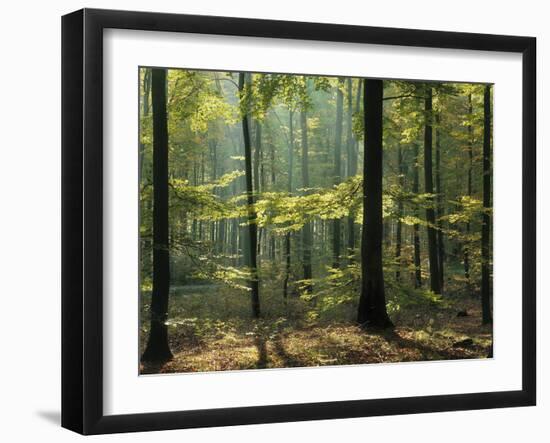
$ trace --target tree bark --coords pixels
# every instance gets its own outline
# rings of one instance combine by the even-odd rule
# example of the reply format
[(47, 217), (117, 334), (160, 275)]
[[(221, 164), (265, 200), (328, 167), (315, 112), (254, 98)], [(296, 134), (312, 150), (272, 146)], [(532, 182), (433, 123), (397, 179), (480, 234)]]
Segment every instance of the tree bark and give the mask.
[(153, 285), (150, 312), (150, 330), (149, 339), (141, 360), (151, 362), (161, 362), (169, 360), (173, 357), (169, 347), (167, 325), (170, 280), (169, 257), (168, 169), (168, 136), (166, 98), (166, 71), (162, 69), (152, 69), (152, 76), (153, 138), (153, 258)]
[[(400, 281), (401, 274), (400, 270), (401, 264), (402, 234), (402, 222), (401, 220), (403, 216), (403, 201), (401, 196), (398, 201), (397, 213), (398, 221), (397, 219), (396, 238), (396, 244), (395, 255), (397, 266), (396, 272), (395, 276), (397, 281)], [(404, 169), (403, 160), (402, 149), (400, 144), (398, 144), (397, 151), (397, 160), (399, 175), (398, 181), (399, 185), (400, 191), (404, 191), (404, 176), (405, 172)]]
[[(245, 157), (245, 170), (247, 203), (248, 233), (249, 240), (248, 243), (248, 253), (249, 265), (251, 276), (250, 281), (251, 295), (252, 315), (256, 318), (260, 317), (260, 309), (259, 286), (257, 264), (257, 230), (255, 204), (255, 199), (253, 186), (252, 167), (252, 157), (250, 137), (248, 113), (247, 110), (242, 110), (242, 124), (244, 145)], [(245, 77), (245, 73), (239, 73), (239, 81), (240, 101), (245, 100), (244, 93)]]
[[(415, 273), (415, 288), (419, 289), (422, 285), (421, 260), (420, 243), (419, 223), (415, 223), (413, 226), (414, 259)], [(413, 194), (418, 196), (419, 190), (419, 171), (420, 165), (419, 154), (419, 146), (416, 142), (414, 145), (414, 154), (415, 158), (413, 183)], [(420, 216), (418, 205), (415, 206), (415, 216), (418, 220)]]
[[(152, 233), (149, 231), (148, 235), (144, 238), (140, 239), (140, 258), (142, 265), (142, 270), (150, 275), (152, 267)], [(142, 117), (145, 119), (149, 117), (150, 107), (151, 83), (151, 70), (148, 68), (143, 68), (143, 80)], [(145, 155), (145, 144), (141, 142), (141, 138), (140, 136), (139, 151), (139, 164), (138, 168), (139, 184), (140, 186), (145, 185), (146, 180), (143, 180), (143, 171)], [(143, 210), (150, 210), (150, 199), (145, 199), (144, 201), (140, 201), (139, 210), (139, 218), (141, 224), (143, 220)]]
[[(270, 170), (271, 174), (271, 191), (275, 191), (276, 180), (275, 157), (275, 147), (274, 142), (270, 142), (270, 162), (271, 166)], [(270, 258), (273, 262), (276, 256), (276, 239), (273, 233), (270, 236)]]
[[(292, 110), (289, 110), (289, 134), (288, 157), (288, 195), (291, 196), (293, 189), (293, 166), (294, 144), (294, 133), (293, 120), (294, 118)], [(291, 235), (289, 231), (285, 235), (285, 278), (283, 284), (283, 296), (286, 300), (288, 296), (288, 290), (291, 268)]]
[[(230, 238), (231, 244), (231, 253), (233, 266), (238, 266), (240, 263), (242, 253), (240, 236), (241, 230), (239, 224), (239, 218), (236, 217), (231, 220), (230, 228), (231, 232)], [(235, 133), (229, 132), (233, 148), (233, 154), (235, 158), (241, 155), (241, 147), (239, 142), (235, 142), (233, 135)], [(239, 178), (232, 183), (232, 194), (234, 197), (238, 196), (240, 192), (241, 178)], [(234, 160), (234, 169), (240, 169), (240, 164), (239, 160)]]
[[(254, 147), (253, 170), (253, 191), (256, 200), (261, 190), (261, 160), (262, 138), (262, 127), (260, 122), (256, 118), (255, 123), (255, 140)], [(261, 249), (263, 229), (257, 227), (258, 234), (257, 249), (257, 262), (258, 268), (260, 265)]]
[[(352, 79), (348, 77), (347, 81), (348, 109), (348, 121), (347, 128), (348, 132), (347, 136), (348, 158), (348, 177), (354, 177), (357, 173), (357, 144), (354, 136), (353, 135), (353, 114)], [(348, 256), (353, 257), (355, 250), (356, 243), (355, 214), (355, 209), (352, 205), (348, 218), (348, 246)], [(360, 81), (357, 88), (360, 92)]]
[[(430, 199), (429, 205), (426, 209), (426, 214), (428, 242), (429, 261), (430, 267), (430, 284), (432, 292), (436, 294), (441, 294), (439, 263), (437, 247), (437, 234), (435, 221), (434, 200)], [(432, 135), (433, 130), (432, 125), (433, 112), (432, 105), (432, 90), (431, 86), (426, 86), (425, 107), (424, 156), (425, 190), (427, 194), (434, 194), (432, 167)]]
[[(468, 109), (470, 121), (468, 125), (468, 145), (467, 149), (468, 153), (468, 166), (467, 189), (467, 194), (470, 198), (472, 195), (472, 181), (473, 159), (473, 129), (472, 122), (473, 114), (472, 95), (471, 92), (468, 96)], [(469, 220), (466, 224), (466, 234), (467, 238), (463, 247), (464, 272), (469, 288), (470, 286), (470, 274), (469, 251), (470, 241), (469, 243), (470, 229), (470, 224)]]
[(483, 324), (487, 324), (492, 322), (492, 316), (490, 304), (491, 291), (490, 270), (490, 233), (491, 217), (490, 213), (491, 209), (491, 109), (491, 86), (486, 84), (484, 92), (484, 126), (483, 149), (483, 202), (482, 231), (481, 245), (482, 253), (482, 260), (481, 273), (482, 275), (481, 288), (482, 320)]
[(361, 292), (358, 310), (358, 323), (365, 327), (389, 328), (393, 326), (386, 309), (384, 281), (382, 262), (382, 182), (383, 168), (382, 164), (383, 154), (382, 146), (383, 126), (383, 80), (366, 80), (364, 91), (364, 129), (365, 143), (363, 193), (363, 226), (361, 252), (362, 260), (361, 267), (362, 273)]
[[(341, 180), (341, 155), (343, 124), (343, 94), (341, 88), (344, 82), (344, 78), (339, 78), (337, 90), (336, 117), (335, 139), (334, 158), (334, 185), (340, 184)], [(339, 268), (340, 264), (341, 227), (341, 219), (333, 219), (333, 268)]]
[(437, 235), (438, 257), (440, 284), (441, 291), (444, 291), (444, 272), (445, 252), (445, 248), (443, 232), (443, 227), (441, 218), (444, 214), (443, 201), (443, 193), (441, 177), (441, 142), (440, 119), (439, 112), (436, 115), (436, 162), (436, 168), (435, 172), (437, 197)]
[[(143, 117), (147, 117), (149, 114), (149, 98), (151, 90), (151, 70), (147, 68), (143, 68), (144, 75), (143, 76), (143, 100), (142, 107)], [(141, 184), (143, 166), (145, 154), (145, 145), (140, 142), (139, 149), (139, 179)]]
[[(310, 281), (304, 285), (305, 292), (309, 294), (312, 290), (312, 286), (311, 282), (312, 277), (311, 249), (312, 245), (312, 228), (311, 223), (305, 223), (302, 230), (303, 268), (304, 280)], [(307, 195), (310, 184), (309, 185), (308, 145), (307, 122), (307, 114), (305, 109), (302, 109), (300, 114), (301, 128), (302, 166), (302, 185), (304, 189), (304, 195)]]
[[(211, 167), (210, 180), (213, 181), (217, 180), (217, 140), (209, 140), (208, 144), (210, 153)], [(210, 241), (212, 246), (212, 250), (219, 253), (219, 243), (215, 240), (217, 240), (218, 222), (214, 221), (210, 221)], [(214, 189), (213, 191), (214, 195), (220, 196), (221, 190)]]

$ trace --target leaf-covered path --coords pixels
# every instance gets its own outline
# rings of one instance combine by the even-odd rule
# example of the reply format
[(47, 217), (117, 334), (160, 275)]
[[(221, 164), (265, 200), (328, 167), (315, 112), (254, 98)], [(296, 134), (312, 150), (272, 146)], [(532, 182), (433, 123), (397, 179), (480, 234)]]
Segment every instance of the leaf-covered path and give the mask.
[(250, 322), (248, 331), (229, 321), (214, 323), (213, 330), (200, 332), (201, 328), (193, 319), (172, 327), (171, 346), (174, 351), (174, 359), (162, 365), (142, 366), (142, 373), (166, 373), (316, 366), (423, 361), (487, 358), (491, 351), (491, 326), (480, 327), (481, 315), (477, 300), (471, 299), (444, 309), (425, 309), (413, 315), (403, 315), (399, 325), (392, 331), (375, 332), (363, 330), (353, 324), (314, 325), (297, 327), (289, 321), (283, 320), (273, 327), (262, 321)]

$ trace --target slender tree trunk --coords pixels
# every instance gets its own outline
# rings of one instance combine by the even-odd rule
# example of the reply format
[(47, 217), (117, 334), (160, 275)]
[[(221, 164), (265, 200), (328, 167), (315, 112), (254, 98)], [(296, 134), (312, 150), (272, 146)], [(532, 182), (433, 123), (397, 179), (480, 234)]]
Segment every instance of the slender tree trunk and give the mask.
[[(260, 194), (266, 190), (265, 164), (264, 157), (264, 150), (262, 144), (261, 125), (260, 128), (260, 134), (258, 138), (259, 142), (259, 175), (260, 179), (259, 181), (259, 185), (256, 191), (258, 200), (260, 198)], [(259, 235), (261, 240), (259, 244), (258, 253), (259, 259), (261, 262), (261, 257), (266, 253), (267, 249), (267, 245), (268, 233), (266, 227), (260, 227), (259, 230)], [(258, 266), (261, 268), (261, 264), (259, 262)]]
[[(437, 233), (435, 221), (434, 200), (430, 199), (429, 205), (426, 210), (426, 219), (428, 224), (427, 228), (428, 240), (428, 246), (430, 269), (430, 282), (431, 290), (436, 294), (441, 294), (440, 276), (437, 246)], [(432, 88), (426, 85), (425, 110), (424, 156), (425, 192), (428, 194), (434, 194), (432, 166)]]
[[(304, 189), (304, 195), (307, 195), (309, 186), (309, 173), (308, 156), (309, 158), (308, 147), (307, 118), (306, 110), (302, 109), (300, 114), (301, 128), (302, 166), (302, 185)], [(304, 280), (311, 281), (312, 277), (311, 249), (312, 245), (312, 227), (310, 222), (303, 225), (302, 233), (303, 265)], [(307, 283), (304, 288), (306, 293), (310, 293), (312, 290), (312, 283)]]
[(169, 347), (167, 325), (170, 280), (169, 255), (168, 172), (168, 140), (166, 94), (166, 71), (162, 69), (152, 69), (153, 139), (153, 193), (154, 200), (153, 211), (153, 286), (150, 310), (150, 332), (148, 342), (141, 361), (167, 361), (173, 357)]
[[(294, 132), (293, 111), (289, 109), (289, 135), (288, 158), (288, 195), (291, 196), (293, 189), (293, 166), (294, 144)], [(283, 295), (285, 299), (288, 297), (288, 287), (291, 269), (291, 235), (288, 231), (285, 235), (285, 258), (286, 260), (285, 277), (283, 284)]]
[[(347, 104), (348, 108), (347, 138), (348, 158), (348, 177), (354, 177), (357, 173), (357, 146), (355, 138), (353, 135), (353, 111), (352, 82), (352, 78), (347, 78), (347, 92), (348, 100)], [(348, 218), (348, 244), (348, 256), (353, 257), (356, 243), (355, 214), (355, 209), (352, 205)], [(360, 90), (360, 82), (357, 89)]]
[(231, 225), (231, 241), (232, 249), (231, 247), (232, 261), (236, 267), (239, 263), (239, 259), (241, 252), (239, 248), (240, 244), (239, 239), (239, 221), (237, 218), (233, 218)]
[[(334, 156), (334, 185), (340, 184), (341, 180), (341, 156), (343, 124), (343, 94), (341, 89), (344, 82), (344, 78), (339, 78), (338, 82), (337, 93), (336, 116), (335, 141)], [(336, 218), (333, 222), (333, 268), (339, 268), (340, 264), (341, 227), (341, 220)]]
[[(240, 248), (241, 244), (240, 239), (240, 233), (239, 218), (234, 217), (231, 221), (230, 229), (231, 231), (230, 237), (231, 241), (231, 253), (233, 266), (238, 266), (240, 263), (242, 251)], [(229, 133), (233, 148), (233, 153), (235, 158), (241, 155), (240, 143), (236, 143), (233, 136), (233, 132)], [(240, 191), (240, 178), (233, 182), (231, 186), (232, 190), (232, 195), (235, 197), (239, 195)], [(238, 160), (234, 160), (234, 169), (241, 169), (240, 164)]]
[[(259, 286), (257, 264), (257, 230), (255, 206), (255, 199), (253, 186), (252, 167), (252, 157), (248, 116), (245, 110), (242, 117), (242, 122), (245, 157), (245, 169), (248, 219), (249, 249), (248, 253), (249, 257), (249, 265), (251, 276), (250, 282), (251, 294), (252, 313), (255, 318), (260, 317), (260, 309)], [(241, 95), (240, 99), (245, 100), (244, 94), (245, 74), (240, 72), (239, 77), (239, 90)]]
[(217, 248), (216, 248), (219, 254), (220, 253), (225, 254), (226, 232), (227, 229), (226, 224), (226, 220), (222, 218), (219, 222), (217, 234)]
[[(226, 218), (222, 218), (218, 223), (217, 240), (217, 251), (225, 255), (226, 249), (227, 223)], [(220, 199), (225, 200), (227, 196), (227, 188), (222, 188), (220, 191)], [(223, 176), (225, 172), (224, 169), (224, 164), (223, 160), (220, 162), (219, 175)]]
[(484, 92), (484, 125), (483, 148), (483, 201), (482, 234), (481, 244), (482, 256), (481, 277), (482, 275), (481, 288), (482, 320), (483, 324), (487, 324), (492, 322), (492, 316), (490, 304), (491, 291), (490, 270), (490, 237), (491, 217), (490, 213), (491, 209), (491, 109), (491, 86), (486, 84)]
[(438, 256), (440, 283), (440, 288), (442, 292), (444, 289), (444, 273), (445, 251), (445, 247), (444, 243), (442, 218), (444, 214), (443, 201), (443, 193), (441, 177), (441, 142), (440, 119), (439, 112), (436, 115), (436, 168), (435, 175), (436, 179), (437, 201), (437, 236)]
[[(200, 184), (203, 185), (205, 184), (205, 159), (204, 150), (201, 154), (201, 159), (199, 171), (200, 171)], [(202, 241), (204, 240), (203, 233), (203, 227), (204, 225), (202, 220), (199, 220), (198, 226), (199, 234), (199, 240)]]
[[(473, 129), (472, 122), (473, 114), (472, 95), (471, 92), (468, 96), (469, 115), (468, 134), (468, 166), (467, 189), (467, 194), (470, 198), (472, 195), (472, 181), (473, 159)], [(465, 277), (467, 281), (468, 287), (470, 287), (470, 274), (469, 251), (470, 243), (469, 239), (470, 235), (470, 223), (469, 220), (466, 224), (466, 240), (463, 249), (464, 271)]]
[[(270, 145), (271, 180), (271, 191), (275, 191), (276, 180), (275, 157), (275, 147), (273, 142), (271, 142)], [(270, 234), (270, 258), (273, 262), (275, 260), (276, 252), (276, 239), (274, 234)]]
[[(261, 184), (261, 160), (262, 138), (262, 128), (261, 123), (257, 120), (255, 120), (255, 144), (253, 163), (253, 191), (256, 200), (261, 190), (260, 186)], [(257, 251), (257, 265), (259, 269), (260, 263), (261, 249), (263, 229), (257, 227), (258, 232)]]
[[(397, 213), (398, 221), (397, 219), (396, 238), (396, 244), (395, 255), (397, 266), (396, 274), (395, 276), (397, 281), (399, 281), (401, 276), (401, 266), (402, 232), (402, 228), (403, 206), (403, 201), (400, 197), (398, 201)], [(403, 192), (404, 188), (404, 169), (403, 160), (402, 149), (400, 144), (398, 144), (397, 151), (397, 159), (399, 175), (398, 182), (400, 191)]]
[[(211, 164), (211, 169), (210, 180), (213, 181), (217, 180), (217, 144), (216, 140), (209, 140), (209, 145)], [(217, 221), (210, 221), (210, 240), (212, 247), (213, 251), (219, 252), (219, 243), (216, 242), (217, 228)], [(220, 195), (220, 191), (216, 189), (213, 190), (214, 195)]]
[[(247, 221), (247, 217), (241, 217), (234, 219), (237, 241), (237, 254), (235, 258), (235, 261), (238, 266), (249, 266), (249, 254), (250, 248)], [(240, 129), (236, 126), (232, 132), (233, 136), (231, 139), (234, 149), (234, 153), (236, 158), (235, 163), (235, 168), (240, 170), (243, 167), (241, 158), (245, 158), (242, 120)], [(246, 182), (247, 180), (246, 175), (241, 176), (234, 182), (235, 186), (235, 196), (241, 196), (241, 194), (246, 194)]]
[[(146, 118), (149, 114), (149, 100), (151, 89), (151, 70), (147, 68), (143, 68), (144, 75), (143, 76), (143, 92), (142, 117)], [(139, 179), (141, 184), (143, 166), (145, 154), (145, 145), (140, 142), (139, 151)]]
[(383, 154), (382, 144), (383, 128), (383, 81), (365, 79), (364, 105), (365, 113), (364, 119), (365, 141), (363, 196), (363, 226), (361, 252), (362, 256), (362, 261), (361, 265), (362, 273), (361, 292), (358, 310), (358, 323), (366, 327), (372, 327), (385, 328), (393, 326), (387, 314), (382, 263), (382, 182), (383, 168), (382, 164)]
[[(143, 264), (141, 269), (146, 270), (149, 275), (152, 268), (152, 234), (149, 230), (147, 237), (140, 239), (140, 259)], [(142, 116), (145, 120), (149, 117), (151, 84), (151, 70), (148, 68), (143, 68), (143, 99)], [(143, 171), (145, 155), (145, 144), (140, 141), (139, 148), (139, 170), (138, 168), (139, 182), (140, 186), (144, 185), (145, 183), (143, 179)], [(139, 219), (141, 224), (143, 220), (143, 211), (150, 209), (149, 203), (151, 199), (147, 199), (140, 201), (139, 210)]]
[[(195, 218), (193, 218), (192, 227), (192, 237), (193, 241), (195, 241), (199, 240), (198, 229), (198, 220)], [(193, 186), (195, 186), (199, 185), (198, 171), (197, 166), (197, 162), (193, 160), (193, 170), (192, 168), (193, 181), (192, 179)]]
[(261, 123), (257, 120), (255, 120), (255, 145), (253, 163), (253, 178), (254, 190), (255, 194), (260, 192), (260, 164), (262, 141), (262, 128)]
[[(420, 288), (422, 285), (421, 260), (420, 245), (420, 239), (419, 224), (415, 223), (413, 226), (414, 259), (415, 273), (415, 288)], [(414, 145), (414, 153), (415, 159), (413, 183), (413, 194), (418, 196), (419, 190), (419, 171), (420, 165), (419, 154), (419, 146), (416, 142)], [(415, 206), (415, 216), (418, 220), (420, 216), (418, 205)]]

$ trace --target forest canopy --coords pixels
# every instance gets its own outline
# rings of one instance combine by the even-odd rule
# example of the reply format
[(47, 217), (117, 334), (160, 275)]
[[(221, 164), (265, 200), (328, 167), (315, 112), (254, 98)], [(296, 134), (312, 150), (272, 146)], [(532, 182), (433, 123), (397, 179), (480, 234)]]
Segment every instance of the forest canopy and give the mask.
[(139, 68), (140, 327), (141, 373), (149, 373), (330, 365), (492, 357), (492, 214), (491, 191), (492, 167), (492, 86), (484, 84), (425, 82), (306, 75)]

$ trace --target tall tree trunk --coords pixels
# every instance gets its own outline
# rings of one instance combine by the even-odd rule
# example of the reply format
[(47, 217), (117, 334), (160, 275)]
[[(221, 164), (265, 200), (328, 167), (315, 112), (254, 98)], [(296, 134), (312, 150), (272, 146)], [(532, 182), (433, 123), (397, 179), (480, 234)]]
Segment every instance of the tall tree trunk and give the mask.
[[(271, 173), (271, 191), (275, 191), (276, 180), (275, 157), (275, 146), (272, 141), (270, 144), (270, 157), (271, 169), (270, 167)], [(275, 260), (276, 252), (276, 238), (273, 232), (270, 236), (270, 258), (273, 262)]]
[[(260, 124), (259, 129), (260, 129), (259, 142), (259, 177), (260, 175), (259, 185), (256, 191), (258, 200), (260, 198), (260, 194), (266, 190), (266, 176), (264, 156), (264, 150), (262, 144), (262, 134), (261, 136), (262, 128)], [(260, 227), (259, 230), (260, 243), (258, 248), (259, 260), (261, 260), (261, 257), (266, 253), (267, 249), (267, 245), (268, 233), (266, 227)], [(257, 265), (261, 268), (261, 264)]]
[(148, 342), (141, 361), (167, 361), (173, 357), (169, 347), (167, 325), (170, 279), (169, 254), (168, 171), (168, 140), (166, 94), (166, 71), (162, 69), (152, 69), (153, 139), (153, 195), (154, 199), (153, 210), (153, 285), (150, 312), (150, 332)]
[(234, 218), (231, 222), (231, 249), (232, 261), (234, 266), (239, 266), (239, 259), (241, 252), (239, 248), (240, 247), (239, 236), (239, 230), (240, 230), (238, 218)]
[[(303, 267), (304, 279), (305, 280), (310, 282), (304, 285), (305, 292), (310, 293), (312, 290), (312, 286), (311, 281), (312, 277), (311, 249), (312, 245), (312, 228), (311, 223), (305, 223), (302, 230)], [(302, 166), (302, 185), (304, 189), (304, 195), (307, 195), (310, 184), (309, 183), (308, 146), (307, 117), (306, 110), (302, 109), (300, 114), (301, 128)]]
[[(226, 218), (222, 218), (218, 223), (217, 238), (217, 251), (225, 255), (227, 245), (226, 244), (227, 226), (227, 222)], [(220, 196), (224, 201), (227, 196), (227, 188), (222, 188), (220, 191)], [(220, 162), (219, 175), (223, 176), (225, 172), (224, 169), (224, 162), (222, 161)]]
[[(293, 189), (293, 167), (294, 145), (294, 121), (293, 110), (289, 110), (289, 135), (288, 158), (288, 195), (291, 196)], [(288, 287), (291, 269), (291, 235), (289, 231), (285, 235), (285, 260), (286, 264), (285, 271), (285, 278), (283, 284), (283, 295), (285, 299), (288, 297)]]
[[(210, 181), (213, 181), (217, 180), (217, 144), (216, 140), (209, 140), (208, 144), (211, 163), (211, 168)], [(216, 241), (217, 229), (217, 221), (210, 221), (210, 240), (213, 252), (219, 252), (219, 245)], [(219, 196), (221, 191), (217, 189), (213, 190), (214, 195)]]
[[(251, 295), (252, 313), (255, 318), (260, 317), (260, 309), (259, 286), (257, 264), (257, 230), (255, 204), (255, 199), (253, 186), (252, 167), (252, 157), (248, 116), (247, 110), (243, 110), (242, 123), (245, 157), (245, 166), (246, 188), (247, 200), (248, 230), (249, 238), (248, 247), (249, 265), (251, 276), (250, 281)], [(244, 94), (245, 74), (240, 72), (239, 77), (239, 82), (240, 100), (245, 100)]]
[(437, 235), (438, 257), (440, 284), (441, 291), (444, 291), (444, 273), (445, 251), (443, 232), (443, 224), (441, 219), (444, 215), (443, 200), (443, 193), (441, 177), (441, 142), (440, 119), (439, 113), (436, 113), (436, 169), (435, 174), (436, 180), (437, 202)]
[[(152, 240), (151, 233), (149, 230), (147, 237), (140, 239), (140, 259), (142, 263), (142, 270), (147, 270), (148, 274), (152, 268)], [(148, 68), (143, 68), (143, 81), (142, 116), (144, 119), (149, 118), (151, 85), (151, 70)], [(139, 153), (139, 161), (138, 172), (139, 184), (141, 187), (144, 183), (143, 178), (143, 171), (145, 155), (145, 144), (141, 142), (141, 138), (140, 136)], [(150, 210), (150, 199), (146, 199), (140, 201), (139, 210), (139, 218), (141, 224), (143, 220), (143, 210)]]
[[(255, 120), (255, 144), (253, 163), (253, 191), (256, 200), (260, 192), (261, 176), (260, 168), (261, 170), (261, 159), (262, 137), (262, 129), (260, 121)], [(258, 232), (257, 254), (258, 268), (260, 265), (259, 260), (260, 260), (263, 229), (261, 228), (257, 228)]]
[[(402, 228), (403, 206), (403, 201), (401, 196), (398, 201), (397, 213), (398, 221), (397, 219), (396, 238), (396, 244), (395, 255), (397, 266), (397, 268), (395, 276), (397, 281), (399, 281), (401, 276), (401, 260), (402, 238)], [(404, 174), (405, 174), (403, 162), (403, 158), (401, 144), (398, 144), (397, 151), (397, 159), (399, 175), (398, 181), (399, 185), (400, 192), (404, 192)]]
[[(434, 200), (430, 199), (429, 205), (426, 210), (427, 229), (430, 270), (430, 284), (432, 292), (436, 294), (441, 294), (439, 264), (437, 246), (437, 233), (435, 221)], [(424, 154), (425, 190), (427, 194), (434, 194), (432, 167), (432, 96), (432, 86), (426, 85), (425, 108)]]
[(260, 192), (260, 164), (262, 141), (262, 127), (260, 121), (255, 120), (255, 135), (254, 139), (255, 143), (254, 149), (253, 164), (253, 183), (254, 191), (256, 194)]
[[(204, 185), (205, 183), (205, 156), (204, 152), (205, 151), (201, 152), (201, 159), (199, 167), (200, 175), (200, 185)], [(199, 236), (199, 240), (202, 241), (204, 240), (203, 234), (203, 227), (206, 222), (202, 223), (204, 222), (200, 219), (198, 224)]]
[[(143, 68), (144, 75), (143, 76), (143, 90), (142, 117), (146, 118), (149, 114), (149, 100), (151, 89), (151, 70), (148, 68)], [(145, 154), (145, 145), (140, 142), (139, 149), (139, 179), (141, 184), (142, 173)]]
[[(468, 166), (467, 189), (468, 198), (472, 196), (472, 183), (473, 161), (473, 127), (472, 123), (473, 113), (472, 96), (471, 92), (468, 96), (468, 111), (469, 115), (468, 132), (468, 145), (467, 149), (468, 153)], [(470, 286), (470, 274), (469, 251), (470, 244), (469, 240), (470, 234), (470, 224), (469, 220), (466, 224), (466, 234), (467, 238), (463, 247), (464, 273), (469, 288)]]
[[(347, 159), (348, 167), (348, 177), (354, 177), (357, 173), (357, 144), (354, 136), (353, 135), (353, 115), (352, 78), (347, 78), (347, 94), (348, 98), (347, 107), (348, 116), (347, 129), (347, 143), (348, 155)], [(348, 218), (348, 243), (347, 247), (349, 256), (352, 257), (354, 253), (356, 241), (355, 216), (355, 209), (352, 205)], [(360, 81), (357, 89), (360, 90)]]
[[(336, 114), (335, 142), (334, 153), (334, 185), (340, 184), (341, 180), (341, 155), (343, 124), (343, 96), (342, 89), (344, 82), (344, 78), (339, 78), (338, 81), (337, 93)], [(341, 227), (341, 220), (336, 218), (333, 222), (333, 268), (339, 268), (340, 264)]]
[[(421, 260), (419, 224), (414, 222), (413, 229), (414, 256), (415, 278), (415, 288), (420, 288), (422, 285)], [(420, 165), (419, 154), (419, 146), (416, 142), (414, 145), (414, 156), (415, 162), (414, 166), (413, 189), (413, 194), (418, 196), (419, 190), (419, 171)], [(418, 205), (415, 205), (415, 216), (418, 220), (420, 216)]]
[[(233, 266), (239, 266), (241, 258), (242, 251), (241, 247), (239, 219), (235, 217), (231, 221), (230, 227), (231, 231), (230, 240), (231, 238), (231, 253)], [(233, 169), (241, 169), (239, 160), (235, 160), (241, 155), (240, 143), (235, 142), (233, 135), (233, 132), (229, 132), (231, 142), (233, 146), (234, 164)], [(240, 178), (232, 182), (231, 186), (232, 190), (232, 195), (235, 197), (239, 195), (240, 191)]]
[(393, 326), (386, 309), (384, 282), (382, 263), (382, 182), (383, 168), (382, 164), (383, 154), (382, 144), (383, 128), (383, 80), (365, 80), (364, 92), (364, 129), (365, 143), (363, 193), (363, 226), (361, 252), (362, 260), (361, 265), (362, 273), (361, 292), (358, 310), (358, 323), (366, 327), (374, 327), (385, 328)]
[(491, 109), (491, 86), (486, 84), (484, 92), (484, 125), (483, 148), (483, 207), (481, 249), (482, 250), (481, 283), (482, 324), (487, 324), (492, 322), (492, 316), (490, 304), (491, 291), (490, 270), (490, 233), (491, 217), (490, 213), (491, 209)]

